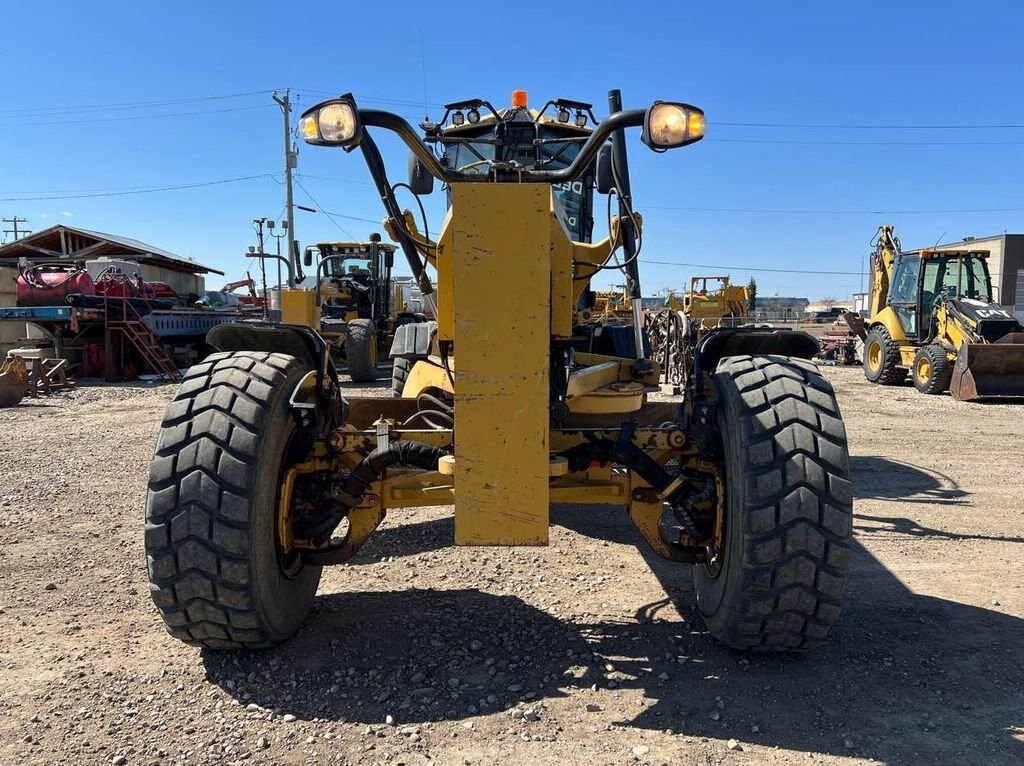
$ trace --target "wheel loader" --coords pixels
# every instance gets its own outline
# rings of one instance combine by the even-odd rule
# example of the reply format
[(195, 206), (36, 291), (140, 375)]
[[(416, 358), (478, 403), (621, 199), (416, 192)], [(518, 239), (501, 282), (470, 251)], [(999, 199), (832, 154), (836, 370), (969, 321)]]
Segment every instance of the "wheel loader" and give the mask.
[[(145, 537), (152, 596), (170, 633), (185, 642), (220, 649), (259, 648), (282, 642), (299, 630), (314, 600), (323, 567), (348, 563), (386, 516), (410, 507), (452, 506), (456, 546), (546, 546), (552, 504), (585, 504), (594, 514), (621, 508), (656, 555), (692, 569), (698, 609), (710, 634), (731, 647), (768, 651), (805, 650), (823, 643), (839, 616), (850, 556), (852, 504), (846, 433), (832, 389), (808, 360), (817, 344), (801, 331), (722, 327), (706, 333), (693, 350), (694, 373), (682, 402), (649, 401), (660, 371), (637, 342), (631, 357), (584, 352), (574, 319), (599, 268), (621, 268), (636, 291), (643, 232), (630, 187), (626, 134), (639, 127), (643, 144), (659, 153), (696, 143), (704, 137), (704, 113), (688, 103), (658, 101), (643, 109), (623, 109), (619, 91), (609, 92), (607, 114), (599, 121), (587, 103), (554, 98), (535, 110), (520, 90), (504, 108), (479, 98), (449, 103), (441, 120), (415, 128), (396, 113), (361, 107), (351, 93), (313, 106), (300, 119), (304, 141), (361, 155), (385, 207), (386, 222), (437, 318), (436, 330), (395, 334), (415, 359), (402, 398), (343, 397), (323, 338), (308, 326), (217, 327), (207, 339), (218, 351), (191, 369), (163, 417), (150, 470)], [(410, 150), (409, 187), (424, 195), (440, 180), (448, 196), (447, 213), (435, 239), (400, 209), (376, 138), (386, 132), (398, 137)], [(607, 237), (591, 242), (586, 212), (594, 194), (611, 194)], [(436, 269), (437, 293), (425, 274)]]
[(947, 251), (926, 249), (903, 252), (891, 225), (880, 226), (871, 260), (871, 290), (869, 310), (863, 332), (864, 346), (863, 365), (867, 380), (885, 386), (905, 383), (908, 373), (916, 389), (924, 394), (941, 394), (948, 390), (954, 399), (965, 401), (1009, 397), (1024, 397), (1024, 329), (1016, 318), (993, 301), (986, 251)]

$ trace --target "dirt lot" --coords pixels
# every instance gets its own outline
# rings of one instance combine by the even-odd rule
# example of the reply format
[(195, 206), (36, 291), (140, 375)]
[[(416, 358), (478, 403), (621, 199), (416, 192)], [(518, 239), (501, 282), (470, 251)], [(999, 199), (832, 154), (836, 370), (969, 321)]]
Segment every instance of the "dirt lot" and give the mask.
[(869, 388), (858, 369), (829, 369), (847, 420), (853, 457), (857, 550), (843, 617), (828, 646), (799, 658), (747, 655), (720, 648), (699, 627), (687, 568), (656, 560), (644, 550), (624, 514), (611, 510), (556, 508), (551, 546), (545, 549), (452, 549), (452, 521), (438, 509), (394, 513), (351, 565), (326, 571), (314, 612), (297, 638), (277, 650), (247, 654), (201, 653), (169, 638), (148, 596), (142, 541), (144, 488), (151, 447), (170, 388), (94, 388), (0, 413), (0, 764), (303, 763), (402, 764), (756, 764), (809, 763), (1024, 764), (1024, 536), (1022, 448), (1024, 406), (963, 404), (913, 391)]

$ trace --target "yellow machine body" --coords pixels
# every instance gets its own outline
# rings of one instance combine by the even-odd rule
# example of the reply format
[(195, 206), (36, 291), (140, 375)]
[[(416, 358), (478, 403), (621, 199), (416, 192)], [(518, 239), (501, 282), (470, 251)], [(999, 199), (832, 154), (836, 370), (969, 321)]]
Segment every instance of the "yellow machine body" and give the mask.
[(280, 294), (281, 308), (281, 321), (286, 324), (293, 324), (320, 330), (320, 310), (316, 302), (316, 297), (314, 291), (298, 290), (282, 290)]
[[(698, 322), (701, 327), (709, 328), (719, 325), (723, 319), (733, 318), (739, 321), (745, 320), (749, 313), (749, 299), (747, 287), (730, 284), (730, 276), (697, 276), (691, 277), (689, 290), (684, 297), (682, 309), (692, 321)], [(718, 282), (718, 288), (709, 289), (709, 282)]]

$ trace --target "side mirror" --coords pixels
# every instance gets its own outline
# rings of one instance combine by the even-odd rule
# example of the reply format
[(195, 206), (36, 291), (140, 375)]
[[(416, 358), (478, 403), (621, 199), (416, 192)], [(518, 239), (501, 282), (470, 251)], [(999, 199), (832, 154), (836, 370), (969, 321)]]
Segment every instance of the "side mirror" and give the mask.
[(313, 256), (311, 247), (307, 247), (304, 252), (303, 261), (303, 265), (307, 267), (312, 267), (313, 263)]
[(386, 268), (390, 269), (394, 267), (394, 251), (389, 248), (385, 250), (384, 255), (384, 264)]
[(612, 145), (607, 143), (600, 148), (596, 162), (596, 187), (599, 194), (608, 194), (615, 186), (614, 176), (612, 168)]
[(416, 195), (428, 195), (432, 193), (434, 184), (434, 176), (428, 171), (423, 163), (412, 153), (410, 153), (408, 166), (409, 172), (409, 186)]

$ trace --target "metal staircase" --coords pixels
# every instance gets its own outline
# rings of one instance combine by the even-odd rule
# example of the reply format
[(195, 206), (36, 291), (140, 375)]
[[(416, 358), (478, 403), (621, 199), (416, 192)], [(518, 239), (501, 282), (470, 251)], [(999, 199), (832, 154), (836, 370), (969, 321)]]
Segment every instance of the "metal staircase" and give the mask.
[(111, 377), (110, 360), (111, 338), (118, 333), (135, 348), (149, 367), (163, 379), (172, 382), (180, 381), (180, 374), (172, 359), (160, 344), (157, 337), (149, 325), (143, 320), (143, 316), (132, 302), (132, 297), (113, 297), (104, 295), (104, 318), (107, 352), (107, 378)]

